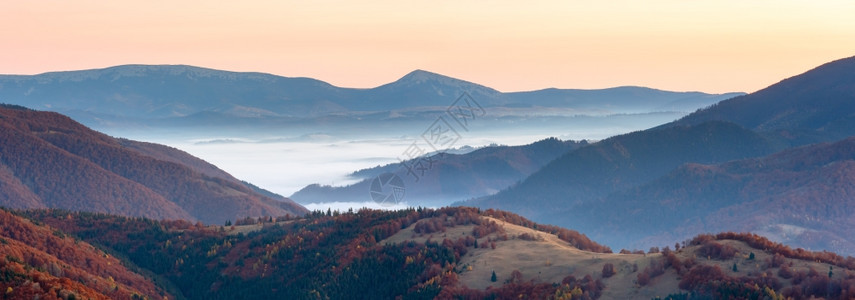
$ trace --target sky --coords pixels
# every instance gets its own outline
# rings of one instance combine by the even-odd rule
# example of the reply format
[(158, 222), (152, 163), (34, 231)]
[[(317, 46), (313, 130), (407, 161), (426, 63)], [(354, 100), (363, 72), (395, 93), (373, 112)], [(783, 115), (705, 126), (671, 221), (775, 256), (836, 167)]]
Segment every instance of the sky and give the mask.
[(311, 77), (344, 87), (370, 88), (391, 82), (418, 68), (486, 85), (505, 92), (549, 88), (598, 88), (632, 85), (679, 91), (729, 92), (734, 91), (752, 92), (832, 60), (855, 55), (855, 1), (637, 0), (583, 1), (262, 1), (176, 1), (37, 0), (0, 2), (0, 74), (35, 74), (52, 71), (90, 69), (125, 64), (183, 64), (235, 71), (256, 71), (291, 77)]

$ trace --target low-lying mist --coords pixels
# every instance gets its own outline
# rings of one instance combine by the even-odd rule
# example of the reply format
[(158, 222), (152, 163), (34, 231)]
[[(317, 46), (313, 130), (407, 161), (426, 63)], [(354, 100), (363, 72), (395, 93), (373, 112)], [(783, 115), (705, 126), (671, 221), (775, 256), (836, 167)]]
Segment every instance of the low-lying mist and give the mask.
[[(398, 162), (409, 145), (418, 140), (431, 124), (427, 122), (399, 122), (387, 127), (349, 129), (345, 126), (308, 126), (300, 128), (251, 128), (225, 127), (221, 130), (208, 128), (200, 129), (151, 128), (139, 130), (108, 128), (100, 129), (112, 135), (168, 145), (180, 149), (209, 162), (238, 178), (287, 197), (309, 184), (340, 186), (356, 183), (358, 179), (347, 176), (357, 170)], [(648, 128), (679, 118), (685, 113), (665, 113), (597, 116), (545, 117), (473, 120), (468, 131), (459, 130), (460, 139), (451, 148), (470, 146), (475, 148), (493, 145), (525, 145), (544, 138), (555, 137), (564, 140), (598, 140), (614, 135)], [(310, 209), (340, 209), (370, 207), (371, 198), (366, 190), (366, 203), (342, 203), (307, 205)], [(382, 206), (376, 208), (396, 208)]]

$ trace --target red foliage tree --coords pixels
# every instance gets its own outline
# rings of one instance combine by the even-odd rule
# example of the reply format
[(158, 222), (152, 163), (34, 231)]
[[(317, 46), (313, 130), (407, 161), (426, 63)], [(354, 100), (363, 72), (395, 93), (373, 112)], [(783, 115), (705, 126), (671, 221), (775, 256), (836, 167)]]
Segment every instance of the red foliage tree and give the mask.
[(692, 290), (710, 281), (722, 280), (727, 277), (718, 265), (700, 265), (690, 270), (685, 274), (683, 276), (679, 284), (679, 288), (686, 290)]
[(602, 277), (604, 278), (608, 278), (616, 274), (616, 272), (613, 264), (611, 263), (605, 263), (602, 269)]
[(714, 241), (706, 241), (695, 251), (699, 256), (712, 258), (713, 259), (725, 260), (734, 257), (737, 251), (734, 247), (726, 244), (722, 244)]

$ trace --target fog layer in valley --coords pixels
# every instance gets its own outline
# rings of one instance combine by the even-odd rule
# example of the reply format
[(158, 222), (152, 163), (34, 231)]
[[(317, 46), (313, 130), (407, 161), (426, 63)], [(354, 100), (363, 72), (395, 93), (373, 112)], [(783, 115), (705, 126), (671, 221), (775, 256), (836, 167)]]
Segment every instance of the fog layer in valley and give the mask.
[[(384, 127), (382, 123), (372, 128), (358, 128), (350, 129), (346, 126), (310, 126), (301, 128), (261, 129), (253, 128), (225, 127), (221, 130), (186, 128), (150, 128), (143, 130), (119, 128), (99, 128), (107, 133), (116, 136), (169, 145), (206, 160), (240, 179), (287, 197), (309, 184), (340, 186), (354, 183), (362, 179), (349, 176), (353, 171), (398, 162), (398, 158), (404, 158), (403, 152), (416, 141), (423, 142), (421, 136), (433, 122), (418, 120), (394, 123)], [(522, 145), (550, 137), (556, 137), (563, 140), (598, 140), (614, 135), (644, 129), (679, 118), (686, 113), (669, 112), (645, 114), (593, 116), (513, 118), (505, 119), (475, 119), (467, 131), (459, 130), (460, 140), (454, 143), (450, 149), (439, 149), (454, 153), (464, 153), (473, 149), (493, 145)], [(318, 204), (304, 203), (309, 209), (339, 209), (371, 207), (371, 199), (366, 189), (364, 203), (330, 203)], [(448, 199), (439, 201), (448, 204), (463, 199)], [(397, 208), (383, 206), (376, 208)], [(420, 203), (408, 203), (415, 206)]]

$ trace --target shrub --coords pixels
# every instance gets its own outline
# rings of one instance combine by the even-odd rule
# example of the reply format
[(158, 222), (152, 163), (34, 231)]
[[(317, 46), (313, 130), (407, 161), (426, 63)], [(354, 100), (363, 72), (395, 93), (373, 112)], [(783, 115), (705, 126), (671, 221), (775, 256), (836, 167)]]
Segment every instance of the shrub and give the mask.
[(613, 264), (611, 263), (607, 263), (603, 266), (602, 271), (602, 277), (604, 278), (608, 278), (616, 274), (616, 272)]
[(706, 241), (695, 251), (699, 256), (712, 258), (713, 259), (724, 260), (729, 259), (734, 257), (737, 251), (736, 249), (729, 245), (725, 244), (721, 244), (714, 241)]

